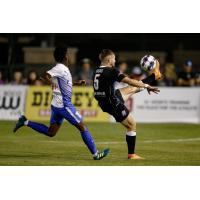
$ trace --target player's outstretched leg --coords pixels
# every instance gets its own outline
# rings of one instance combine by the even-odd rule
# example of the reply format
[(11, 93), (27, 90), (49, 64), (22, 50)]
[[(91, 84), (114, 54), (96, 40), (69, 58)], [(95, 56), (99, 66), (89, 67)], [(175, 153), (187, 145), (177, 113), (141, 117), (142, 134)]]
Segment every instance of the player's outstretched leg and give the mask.
[(156, 62), (156, 66), (152, 71), (151, 73), (155, 75), (155, 80), (160, 80), (162, 77), (162, 75), (160, 71), (160, 65), (157, 59)]
[[(121, 94), (122, 97), (125, 102), (133, 95), (144, 90), (144, 88), (139, 88), (131, 86), (128, 86), (121, 88), (117, 90), (116, 91)], [(152, 74), (146, 78), (141, 81), (142, 82), (146, 84), (150, 84), (156, 80), (155, 78), (155, 74), (154, 73)]]
[(136, 136), (136, 124), (132, 116), (131, 115), (130, 113), (127, 118), (121, 122), (127, 129), (126, 138), (127, 145), (128, 149), (128, 159), (144, 159), (136, 154), (135, 153)]
[(152, 84), (152, 82), (159, 80), (162, 78), (162, 75), (160, 71), (160, 65), (158, 61), (156, 59), (156, 67), (152, 70), (151, 75), (142, 80), (143, 83), (148, 84)]
[(45, 135), (51, 137), (53, 137), (57, 132), (60, 127), (60, 125), (55, 123), (56, 124), (51, 124), (50, 127), (47, 127), (46, 125), (39, 123), (27, 120), (27, 119), (23, 114), (18, 120), (13, 130), (14, 133), (19, 129), (24, 126), (27, 126), (31, 128), (37, 132)]
[(38, 123), (27, 120), (27, 119), (23, 114), (19, 119), (15, 126), (15, 127), (13, 131), (14, 132), (15, 132), (20, 128), (23, 126), (25, 126), (25, 125), (40, 133), (47, 135), (48, 135), (48, 130), (49, 128), (45, 125)]
[(91, 134), (86, 126), (83, 122), (83, 119), (79, 112), (76, 109), (73, 104), (69, 103), (68, 102), (68, 107), (66, 107), (60, 111), (60, 115), (73, 125), (80, 131), (80, 135), (81, 135), (83, 141), (89, 150), (90, 152), (93, 156), (94, 160), (99, 160), (103, 158), (108, 155), (109, 151), (109, 149), (105, 149), (99, 153), (97, 149), (94, 141)]
[(94, 161), (95, 160), (99, 160), (107, 156), (108, 155), (110, 150), (108, 148), (103, 150), (99, 152), (96, 147), (94, 140), (93, 140), (92, 136), (87, 128), (83, 122), (81, 122), (75, 126), (80, 130), (81, 136), (84, 142), (89, 150), (93, 156)]
[[(151, 75), (142, 80), (141, 81), (146, 84), (150, 84), (150, 86), (153, 82), (162, 78), (162, 75), (160, 71), (160, 65), (158, 61), (156, 59), (156, 67), (152, 70)], [(130, 97), (136, 93), (143, 91), (144, 89), (139, 88), (131, 86), (126, 86), (126, 87), (118, 89), (121, 94), (122, 97), (124, 101), (127, 101)]]

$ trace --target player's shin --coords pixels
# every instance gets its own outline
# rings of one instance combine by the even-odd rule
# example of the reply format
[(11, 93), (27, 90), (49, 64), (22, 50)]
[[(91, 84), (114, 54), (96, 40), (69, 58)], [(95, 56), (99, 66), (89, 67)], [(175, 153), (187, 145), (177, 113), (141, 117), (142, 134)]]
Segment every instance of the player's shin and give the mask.
[[(153, 83), (155, 80), (156, 82), (155, 75), (154, 73), (144, 79), (139, 82), (142, 82), (146, 84), (150, 84), (149, 85)], [(140, 92), (144, 90), (144, 88), (137, 88), (135, 92), (134, 93), (134, 94)]]
[(48, 132), (48, 128), (49, 129), (46, 125), (30, 121), (27, 120), (25, 123), (25, 125), (31, 128), (36, 131), (45, 135), (49, 136)]
[(85, 129), (87, 130), (81, 131), (81, 136), (84, 142), (93, 156), (96, 156), (98, 152), (96, 146), (92, 137), (89, 131), (90, 130)]
[(126, 139), (128, 150), (128, 156), (130, 156), (135, 153), (135, 149), (136, 137), (136, 132), (134, 131), (128, 131), (126, 134)]
[(151, 85), (155, 80), (156, 82), (155, 74), (154, 73), (142, 80), (143, 83)]

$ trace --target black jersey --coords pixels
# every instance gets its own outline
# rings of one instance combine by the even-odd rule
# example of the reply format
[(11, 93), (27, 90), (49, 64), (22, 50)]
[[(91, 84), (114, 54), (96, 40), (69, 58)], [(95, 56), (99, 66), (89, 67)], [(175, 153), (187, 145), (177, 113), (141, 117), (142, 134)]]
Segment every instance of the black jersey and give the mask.
[(112, 103), (118, 101), (117, 97), (115, 93), (114, 84), (115, 81), (121, 82), (121, 80), (126, 76), (115, 68), (108, 67), (104, 66), (99, 66), (101, 67), (97, 68), (94, 74), (93, 83), (94, 92), (94, 96), (97, 101), (106, 101)]

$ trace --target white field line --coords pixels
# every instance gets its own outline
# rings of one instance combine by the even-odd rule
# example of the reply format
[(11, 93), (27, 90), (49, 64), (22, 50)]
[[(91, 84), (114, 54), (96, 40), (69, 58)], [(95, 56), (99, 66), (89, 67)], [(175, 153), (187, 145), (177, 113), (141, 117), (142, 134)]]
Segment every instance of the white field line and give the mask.
[[(181, 138), (179, 139), (167, 139), (151, 140), (146, 140), (139, 142), (142, 143), (176, 143), (187, 142), (200, 141), (200, 138), (189, 138), (183, 139), (185, 138)], [(77, 143), (79, 146), (80, 142), (80, 141), (69, 141), (65, 140), (67, 141), (62, 140), (64, 141), (52, 140), (41, 140), (36, 142), (39, 143), (37, 142), (41, 143), (45, 143), (58, 144), (66, 145), (68, 143), (76, 145)], [(96, 144), (105, 144), (103, 145), (112, 144), (124, 144), (127, 142), (123, 141), (103, 141), (101, 142), (96, 142)], [(13, 143), (18, 142), (20, 142), (20, 140), (12, 140)], [(0, 139), (0, 143), (1, 142), (7, 141), (6, 142), (9, 140), (4, 140)], [(25, 140), (28, 142), (30, 142), (30, 140)]]
[(187, 142), (194, 141), (200, 141), (200, 138), (187, 138), (185, 139), (173, 139), (159, 140), (147, 140), (142, 142), (145, 143), (169, 143), (167, 142), (172, 143)]
[[(142, 141), (139, 143), (174, 143), (187, 142), (200, 141), (200, 138), (189, 138), (185, 139), (171, 139), (155, 140), (148, 140)], [(66, 143), (64, 144), (68, 143), (75, 144), (75, 143), (79, 143), (80, 142), (70, 141), (56, 141), (50, 140), (52, 141), (39, 141), (42, 142), (53, 143), (57, 144), (55, 143), (59, 144)], [(116, 141), (112, 141), (108, 142), (105, 141), (101, 142), (96, 142), (96, 144), (124, 144), (127, 142), (121, 141), (122, 142)]]
[[(171, 139), (155, 140), (148, 140), (142, 141), (139, 143), (176, 143), (185, 142), (200, 141), (200, 138), (189, 138), (185, 139)], [(110, 142), (97, 142), (97, 144), (121, 144), (126, 142), (122, 142), (112, 141)]]

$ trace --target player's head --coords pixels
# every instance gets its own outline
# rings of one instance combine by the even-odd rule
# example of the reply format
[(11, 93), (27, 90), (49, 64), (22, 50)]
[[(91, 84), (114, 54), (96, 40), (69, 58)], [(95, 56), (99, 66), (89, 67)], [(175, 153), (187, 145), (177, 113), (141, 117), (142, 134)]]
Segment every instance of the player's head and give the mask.
[(184, 64), (184, 71), (188, 73), (190, 73), (192, 70), (192, 64), (193, 64), (191, 60), (186, 60), (186, 62)]
[(54, 51), (54, 58), (56, 62), (61, 63), (67, 63), (68, 61), (68, 50), (66, 46), (58, 46), (60, 47), (56, 47)]
[(128, 66), (126, 62), (123, 62), (119, 63), (119, 71), (123, 73), (125, 73), (127, 70)]
[(104, 64), (109, 67), (114, 67), (115, 65), (116, 60), (115, 59), (115, 55), (113, 51), (109, 49), (103, 49), (99, 55), (99, 58), (102, 64)]

